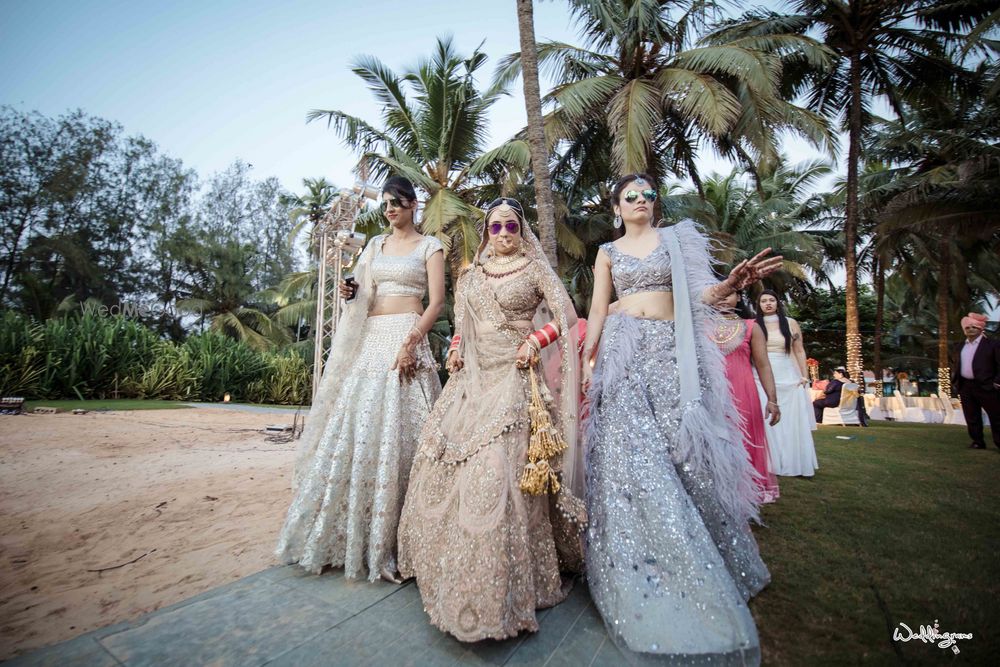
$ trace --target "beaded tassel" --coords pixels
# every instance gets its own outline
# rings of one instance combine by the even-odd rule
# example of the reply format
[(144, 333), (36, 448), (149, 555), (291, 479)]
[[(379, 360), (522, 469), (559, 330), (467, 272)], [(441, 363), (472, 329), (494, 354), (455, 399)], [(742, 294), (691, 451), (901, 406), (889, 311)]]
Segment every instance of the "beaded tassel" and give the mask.
[(556, 493), (561, 489), (558, 477), (548, 461), (563, 451), (567, 446), (562, 436), (553, 423), (542, 396), (534, 369), (530, 367), (529, 372), (531, 387), (529, 412), (531, 433), (527, 455), (528, 459), (520, 483), (520, 488), (523, 493), (534, 495), (542, 495), (547, 492)]

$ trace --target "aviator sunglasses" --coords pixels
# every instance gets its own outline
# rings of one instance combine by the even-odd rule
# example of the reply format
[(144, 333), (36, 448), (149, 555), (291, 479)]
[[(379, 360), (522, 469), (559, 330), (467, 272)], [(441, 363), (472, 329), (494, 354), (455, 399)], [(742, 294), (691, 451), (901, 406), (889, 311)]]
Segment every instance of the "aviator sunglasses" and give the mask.
[(636, 202), (641, 195), (646, 202), (655, 202), (658, 195), (657, 191), (653, 189), (646, 189), (641, 191), (629, 190), (622, 197), (624, 201), (631, 204)]
[(504, 223), (495, 222), (488, 225), (490, 235), (494, 236), (499, 235), (502, 229), (506, 228), (507, 232), (513, 235), (520, 233), (520, 223), (512, 221)]
[(384, 200), (380, 202), (380, 208), (381, 212), (385, 213), (387, 209), (390, 205), (394, 209), (400, 209), (406, 207), (400, 199), (395, 197), (390, 197), (388, 201)]

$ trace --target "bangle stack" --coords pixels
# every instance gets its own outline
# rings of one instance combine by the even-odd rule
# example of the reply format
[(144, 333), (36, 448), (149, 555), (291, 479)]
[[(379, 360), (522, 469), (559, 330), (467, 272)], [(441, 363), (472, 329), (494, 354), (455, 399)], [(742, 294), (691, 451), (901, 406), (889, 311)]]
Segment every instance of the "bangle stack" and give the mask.
[(539, 352), (545, 347), (557, 340), (559, 336), (559, 330), (550, 322), (540, 329), (530, 334), (526, 340)]

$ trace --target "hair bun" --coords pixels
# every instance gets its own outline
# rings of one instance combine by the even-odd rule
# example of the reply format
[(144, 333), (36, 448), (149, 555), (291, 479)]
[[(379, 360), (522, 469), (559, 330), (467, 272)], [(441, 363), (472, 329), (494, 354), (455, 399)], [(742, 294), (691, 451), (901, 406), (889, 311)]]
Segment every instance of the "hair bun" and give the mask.
[(416, 201), (417, 197), (413, 183), (408, 179), (402, 176), (394, 175), (387, 178), (382, 188), (382, 193), (387, 193), (409, 201)]

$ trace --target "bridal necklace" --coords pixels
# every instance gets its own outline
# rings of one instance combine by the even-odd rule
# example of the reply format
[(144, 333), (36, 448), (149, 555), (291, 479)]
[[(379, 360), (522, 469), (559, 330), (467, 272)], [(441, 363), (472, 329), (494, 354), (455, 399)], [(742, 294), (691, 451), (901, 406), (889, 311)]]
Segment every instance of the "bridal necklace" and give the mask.
[(514, 261), (501, 262), (491, 261), (482, 265), (483, 273), (488, 277), (496, 279), (513, 275), (525, 269), (532, 261), (527, 258), (521, 258), (524, 259), (523, 263), (505, 271), (501, 270), (491, 270), (498, 264), (502, 267), (510, 265)]
[(511, 264), (524, 257), (524, 255), (517, 252), (514, 252), (505, 256), (490, 255), (488, 261), (491, 264), (497, 266), (503, 266)]

